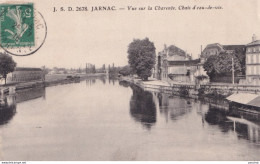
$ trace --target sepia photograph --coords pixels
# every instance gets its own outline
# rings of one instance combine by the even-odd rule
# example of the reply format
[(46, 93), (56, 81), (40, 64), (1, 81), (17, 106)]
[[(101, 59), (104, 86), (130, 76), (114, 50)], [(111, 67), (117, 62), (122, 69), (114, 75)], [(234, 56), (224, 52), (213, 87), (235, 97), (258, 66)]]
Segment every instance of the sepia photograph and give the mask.
[(23, 164), (40, 161), (66, 162), (93, 161), (149, 161), (194, 162), (199, 161), (240, 162), (259, 164), (260, 158), (260, 0), (102, 0), (61, 0), (57, 1), (47, 0), (0, 0), (0, 160), (2, 164)]

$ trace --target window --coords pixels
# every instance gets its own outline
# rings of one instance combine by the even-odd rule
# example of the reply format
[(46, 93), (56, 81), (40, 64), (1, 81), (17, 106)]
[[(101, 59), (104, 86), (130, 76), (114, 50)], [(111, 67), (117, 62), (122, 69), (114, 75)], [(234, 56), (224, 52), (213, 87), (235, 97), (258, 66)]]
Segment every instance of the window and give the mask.
[(247, 55), (247, 62), (249, 65), (251, 61), (250, 56), (251, 55)]
[(255, 75), (256, 71), (255, 68), (256, 70), (256, 66), (252, 66), (251, 73), (253, 75)]
[(250, 63), (254, 63), (254, 60), (253, 55), (250, 55), (251, 59)]
[(251, 73), (251, 66), (248, 66), (247, 69), (247, 74), (250, 75)]
[(255, 52), (255, 46), (253, 49), (253, 52)]
[(259, 58), (259, 56), (260, 54), (256, 54), (256, 63), (260, 63)]
[(250, 48), (247, 48), (248, 52), (250, 52)]

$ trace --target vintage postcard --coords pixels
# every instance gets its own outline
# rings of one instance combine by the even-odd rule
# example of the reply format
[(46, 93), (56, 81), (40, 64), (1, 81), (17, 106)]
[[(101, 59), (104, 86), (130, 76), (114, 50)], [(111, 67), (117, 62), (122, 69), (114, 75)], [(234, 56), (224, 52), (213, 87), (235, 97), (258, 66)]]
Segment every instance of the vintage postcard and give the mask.
[(245, 161), (249, 163), (259, 163), (260, 159), (260, 0), (108, 0), (36, 0), (22, 0), (16, 1), (0, 0), (0, 161), (20, 161), (25, 163), (29, 161), (198, 161)]

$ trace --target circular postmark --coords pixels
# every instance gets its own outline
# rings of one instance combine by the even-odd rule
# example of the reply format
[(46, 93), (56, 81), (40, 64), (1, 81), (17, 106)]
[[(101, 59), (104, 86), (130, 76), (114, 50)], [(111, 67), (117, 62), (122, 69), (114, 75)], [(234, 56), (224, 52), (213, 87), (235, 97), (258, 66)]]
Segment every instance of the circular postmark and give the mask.
[(20, 5), (14, 6), (14, 5), (3, 11), (7, 13), (0, 12), (6, 15), (6, 20), (4, 16), (2, 20), (6, 21), (5, 25), (6, 24), (12, 24), (9, 26), (4, 26), (4, 28), (1, 26), (0, 46), (8, 53), (12, 55), (19, 56), (27, 56), (33, 54), (41, 48), (44, 43), (47, 36), (47, 26), (44, 18), (41, 13), (32, 8), (18, 8), (22, 6)]

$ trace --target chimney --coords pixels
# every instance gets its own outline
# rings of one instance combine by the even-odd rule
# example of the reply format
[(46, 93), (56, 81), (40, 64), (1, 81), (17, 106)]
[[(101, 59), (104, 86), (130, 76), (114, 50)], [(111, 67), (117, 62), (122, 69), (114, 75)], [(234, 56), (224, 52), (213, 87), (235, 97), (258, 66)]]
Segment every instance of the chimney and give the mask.
[(253, 34), (252, 38), (252, 42), (255, 42), (256, 40), (257, 39), (255, 34)]

